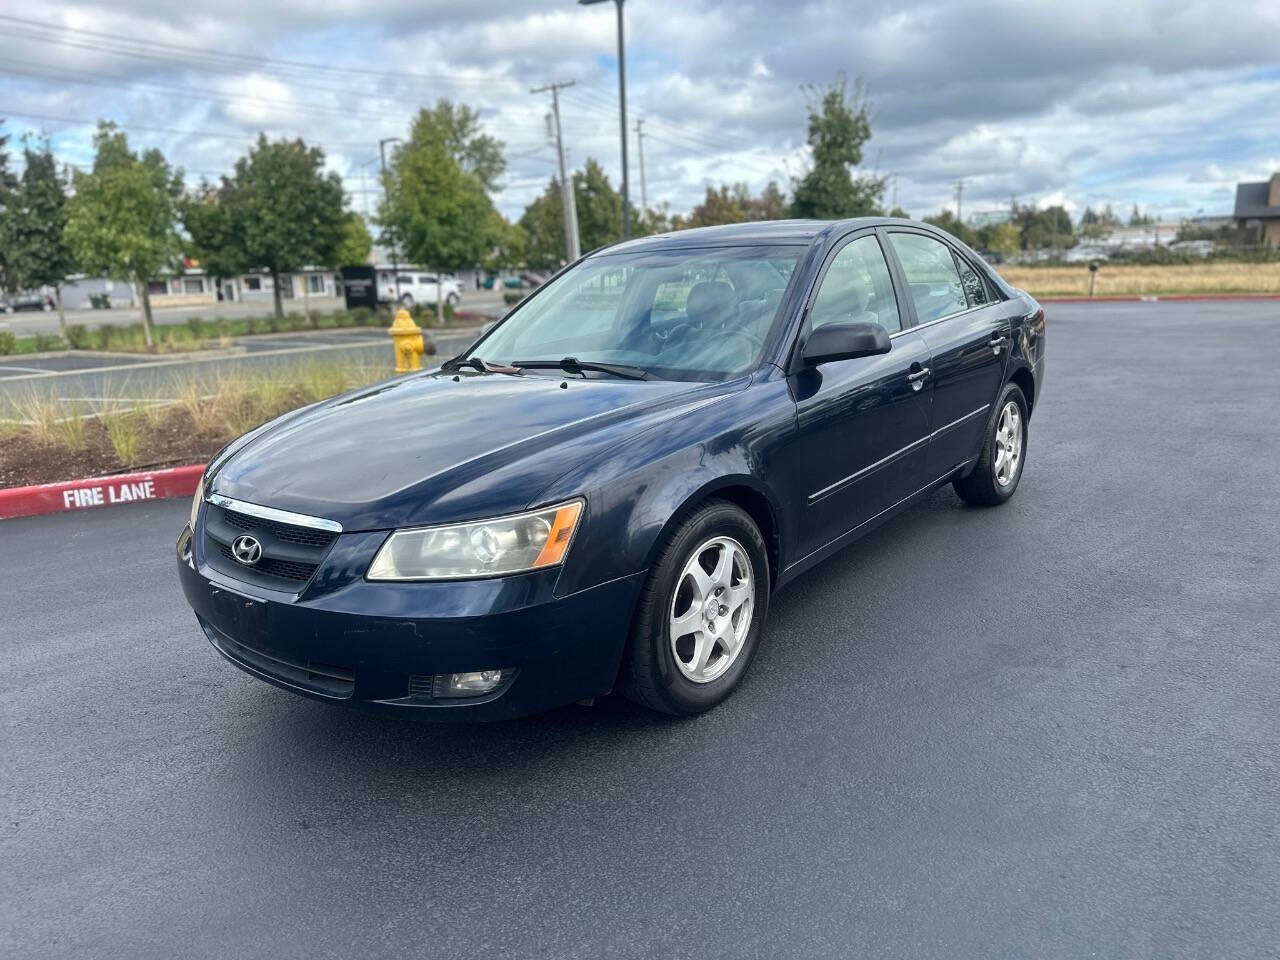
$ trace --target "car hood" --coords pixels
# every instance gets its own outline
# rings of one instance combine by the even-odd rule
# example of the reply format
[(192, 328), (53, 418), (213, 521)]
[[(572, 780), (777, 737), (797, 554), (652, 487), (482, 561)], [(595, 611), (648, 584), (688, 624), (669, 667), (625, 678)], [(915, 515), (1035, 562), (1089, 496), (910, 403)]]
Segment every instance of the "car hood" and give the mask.
[(284, 417), (249, 436), (211, 469), (210, 490), (231, 498), (339, 521), (349, 531), (445, 522), (513, 512), (536, 504), (540, 492), (575, 465), (577, 459), (623, 440), (663, 419), (732, 391), (736, 385), (661, 381), (588, 380), (545, 376), (433, 372), (404, 378), (345, 395)]

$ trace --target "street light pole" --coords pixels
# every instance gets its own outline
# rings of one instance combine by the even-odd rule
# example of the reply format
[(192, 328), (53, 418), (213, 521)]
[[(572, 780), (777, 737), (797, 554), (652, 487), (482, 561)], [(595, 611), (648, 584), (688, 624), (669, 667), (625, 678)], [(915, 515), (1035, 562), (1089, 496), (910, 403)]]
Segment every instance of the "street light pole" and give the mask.
[[(629, 197), (628, 158), (628, 135), (626, 103), (624, 19), (623, 8), (625, 0), (614, 0), (617, 13), (617, 22), (620, 116), (620, 129), (622, 176), (623, 239), (631, 239), (631, 209)], [(607, 0), (578, 0), (580, 5), (593, 5)]]
[[(389, 215), (390, 207), (385, 151), (385, 144), (401, 141), (401, 137), (391, 137), (379, 139), (379, 151), (382, 179), (384, 190), (384, 201)], [(392, 297), (393, 306), (399, 300), (398, 279), (398, 255), (393, 226), (387, 231), (391, 241), (391, 249), (393, 268)]]

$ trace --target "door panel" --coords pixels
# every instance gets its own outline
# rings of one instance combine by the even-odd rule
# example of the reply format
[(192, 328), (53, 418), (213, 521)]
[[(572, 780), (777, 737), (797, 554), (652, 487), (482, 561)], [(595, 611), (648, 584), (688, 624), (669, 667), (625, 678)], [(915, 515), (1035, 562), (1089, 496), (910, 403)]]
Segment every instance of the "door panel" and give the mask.
[(922, 485), (928, 446), (931, 389), (926, 379), (909, 379), (910, 374), (930, 365), (929, 349), (919, 334), (909, 331), (894, 336), (889, 354), (828, 363), (793, 374), (790, 382), (797, 406), (797, 427), (789, 491), (798, 517), (797, 558), (813, 552), (912, 493)]
[(1002, 382), (1008, 353), (1010, 325), (1005, 302), (999, 301), (967, 260), (941, 239), (919, 232), (889, 231), (890, 244), (911, 295), (919, 332), (929, 350), (932, 387), (931, 432), (926, 471), (929, 480), (937, 478), (980, 453), (991, 404)]
[(990, 409), (1003, 380), (1005, 360), (1008, 354), (1008, 321), (998, 303), (940, 321), (919, 330), (932, 352), (933, 399), (929, 469), (932, 476), (940, 476), (979, 453), (989, 420)]

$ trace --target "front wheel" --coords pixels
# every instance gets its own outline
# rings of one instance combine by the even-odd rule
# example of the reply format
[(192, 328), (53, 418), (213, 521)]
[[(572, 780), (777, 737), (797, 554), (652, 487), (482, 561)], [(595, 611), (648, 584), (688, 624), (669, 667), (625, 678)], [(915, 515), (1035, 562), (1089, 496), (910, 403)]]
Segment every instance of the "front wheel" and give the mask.
[(414, 304), (414, 300), (411, 294), (405, 293), (400, 298), (401, 305), (407, 309), (412, 309)]
[(1025, 460), (1028, 436), (1027, 423), (1028, 410), (1024, 396), (1019, 387), (1009, 383), (1001, 393), (996, 415), (989, 428), (987, 437), (977, 463), (969, 474), (953, 481), (954, 490), (966, 502), (977, 505), (998, 505), (1011, 498), (1019, 483)]
[(687, 716), (709, 710), (732, 693), (755, 655), (767, 612), (770, 586), (766, 547), (758, 528), (747, 513), (730, 502), (714, 500), (695, 510), (667, 540), (644, 585), (632, 628), (623, 675), (622, 691), (629, 699), (660, 712)]
[(446, 304), (451, 307), (456, 307), (460, 301), (459, 295), (455, 293), (449, 293), (446, 298)]

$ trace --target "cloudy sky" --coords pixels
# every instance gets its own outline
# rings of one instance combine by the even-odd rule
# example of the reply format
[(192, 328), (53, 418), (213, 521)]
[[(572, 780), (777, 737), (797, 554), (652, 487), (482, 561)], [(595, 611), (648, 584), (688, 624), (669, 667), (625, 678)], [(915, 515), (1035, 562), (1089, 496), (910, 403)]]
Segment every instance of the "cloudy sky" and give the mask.
[[(754, 189), (804, 172), (804, 85), (827, 83), (841, 72), (864, 81), (874, 105), (874, 135), (863, 164), (895, 178), (898, 203), (919, 217), (953, 204), (955, 183), (962, 179), (965, 214), (1025, 202), (1141, 206), (1167, 219), (1229, 212), (1237, 179), (1262, 179), (1280, 168), (1280, 3), (1275, 0), (1015, 0), (808, 2), (804, 0), (630, 0), (626, 8), (629, 119), (645, 118), (644, 158), (648, 201), (686, 211), (710, 184), (743, 179)], [(444, 96), (472, 104), (507, 147), (510, 166), (498, 204), (505, 214), (518, 215), (555, 169), (544, 123), (550, 100), (528, 89), (552, 80), (575, 80), (561, 102), (571, 164), (594, 155), (617, 181), (619, 162), (616, 33), (613, 4), (584, 8), (569, 0), (231, 0), (206, 5), (157, 0), (118, 0), (99, 4), (0, 0), (0, 114), (14, 139), (29, 131), (48, 133), (61, 160), (84, 165), (96, 118), (116, 120), (138, 146), (158, 146), (193, 179), (225, 173), (259, 130), (318, 143), (345, 179), (356, 210), (374, 201), (378, 138), (403, 134), (416, 107)], [(631, 133), (632, 195), (640, 195), (636, 135)]]

